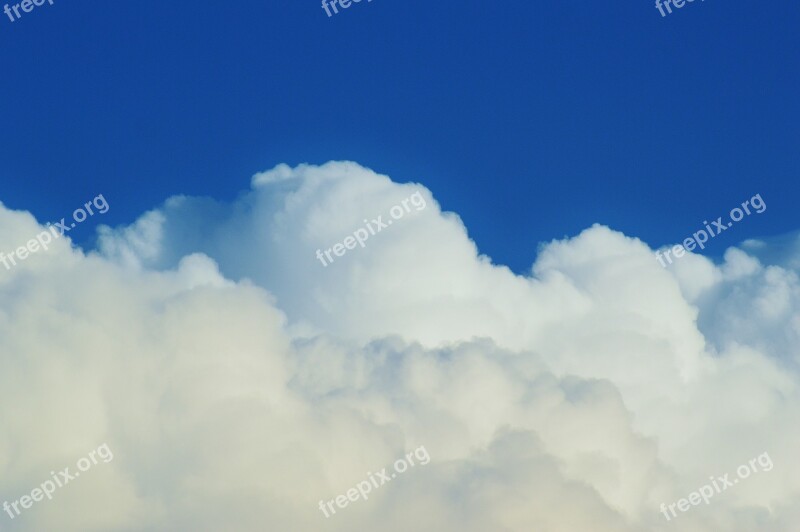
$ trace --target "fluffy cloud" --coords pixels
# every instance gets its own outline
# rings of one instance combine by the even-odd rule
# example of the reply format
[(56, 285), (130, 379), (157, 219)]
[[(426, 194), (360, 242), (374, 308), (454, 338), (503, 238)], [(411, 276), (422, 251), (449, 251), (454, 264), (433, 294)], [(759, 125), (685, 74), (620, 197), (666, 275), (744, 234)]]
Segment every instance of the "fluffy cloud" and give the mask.
[[(431, 192), (419, 184), (398, 184), (354, 163), (276, 167), (253, 177), (251, 189), (229, 204), (206, 198), (174, 197), (126, 227), (101, 229), (97, 250), (87, 254), (62, 240), (10, 270), (0, 269), (0, 497), (12, 502), (105, 441), (116, 456), (14, 519), (0, 513), (0, 528), (11, 530), (228, 530), (553, 531), (794, 531), (800, 524), (800, 463), (795, 458), (800, 437), (797, 363), (800, 327), (800, 254), (796, 239), (750, 243), (728, 250), (721, 265), (690, 253), (666, 271), (643, 242), (596, 224), (573, 238), (543, 244), (529, 275), (517, 275), (480, 254), (457, 215), (441, 211)], [(327, 519), (317, 507), (423, 444), (432, 458)], [(774, 466), (668, 522), (658, 510), (767, 451)], [(346, 238), (418, 191), (425, 202), (325, 267), (315, 255)], [(10, 250), (42, 230), (31, 216), (0, 207), (0, 243)]]

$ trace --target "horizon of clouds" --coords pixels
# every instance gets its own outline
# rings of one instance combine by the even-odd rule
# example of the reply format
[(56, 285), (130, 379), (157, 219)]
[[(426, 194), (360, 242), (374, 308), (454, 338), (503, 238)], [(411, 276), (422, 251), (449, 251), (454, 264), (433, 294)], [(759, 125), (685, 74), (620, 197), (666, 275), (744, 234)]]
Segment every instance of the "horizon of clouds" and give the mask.
[[(800, 241), (795, 235), (728, 248), (721, 263), (690, 253), (665, 270), (645, 243), (598, 224), (575, 236), (542, 244), (528, 275), (517, 275), (480, 253), (457, 214), (442, 212), (432, 193), (419, 183), (401, 184), (350, 161), (322, 165), (279, 166), (253, 176), (250, 189), (231, 202), (177, 195), (125, 227), (100, 227), (97, 250), (84, 253), (63, 239), (10, 271), (0, 268), (0, 352), (5, 370), (0, 378), (0, 498), (14, 500), (103, 441), (115, 451), (115, 460), (12, 521), (0, 514), (0, 527), (16, 530), (108, 530), (236, 529), (349, 530), (382, 526), (388, 530), (667, 530), (794, 531), (800, 524), (800, 466), (795, 459), (800, 430), (789, 421), (799, 417)], [(421, 444), (428, 449), (432, 460), (326, 520), (316, 506)], [(775, 466), (667, 523), (658, 509), (765, 451)], [(314, 256), (416, 191), (428, 204), (324, 268)], [(0, 207), (0, 242), (24, 242), (43, 229), (30, 214)]]

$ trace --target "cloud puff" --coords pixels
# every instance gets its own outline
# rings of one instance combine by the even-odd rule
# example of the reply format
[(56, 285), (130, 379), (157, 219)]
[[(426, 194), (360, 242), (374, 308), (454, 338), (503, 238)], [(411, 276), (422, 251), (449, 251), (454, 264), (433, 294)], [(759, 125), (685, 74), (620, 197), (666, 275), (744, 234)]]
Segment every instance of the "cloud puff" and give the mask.
[[(749, 242), (728, 251), (721, 265), (690, 253), (666, 271), (643, 242), (597, 224), (572, 238), (543, 244), (528, 275), (517, 275), (480, 254), (457, 214), (442, 212), (430, 190), (417, 183), (398, 184), (352, 162), (334, 162), (319, 166), (278, 167), (253, 177), (251, 188), (230, 204), (207, 198), (174, 197), (126, 227), (101, 229), (97, 250), (86, 254), (63, 241), (0, 276), (0, 498), (15, 500), (105, 441), (116, 456), (14, 519), (0, 513), (0, 526), (12, 530), (317, 530), (616, 531), (674, 530), (703, 531), (796, 530), (800, 522), (798, 398), (799, 250), (785, 243)], [(372, 494), (327, 518), (317, 508), (422, 444), (429, 451), (431, 463), (412, 468)], [(668, 522), (659, 509), (767, 451), (775, 465)], [(0, 208), (0, 243), (9, 250), (42, 231), (31, 215)], [(324, 267), (316, 256), (380, 216), (393, 223)], [(389, 211), (417, 192), (426, 204), (393, 220)]]

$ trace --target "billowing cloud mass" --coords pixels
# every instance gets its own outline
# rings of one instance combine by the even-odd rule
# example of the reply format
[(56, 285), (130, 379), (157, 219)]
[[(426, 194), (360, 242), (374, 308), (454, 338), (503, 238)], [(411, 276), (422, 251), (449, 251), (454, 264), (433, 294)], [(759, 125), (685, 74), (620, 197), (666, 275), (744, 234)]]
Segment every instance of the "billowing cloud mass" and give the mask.
[[(645, 243), (598, 224), (574, 237), (542, 245), (528, 275), (517, 275), (480, 254), (457, 214), (441, 211), (431, 191), (418, 183), (400, 184), (349, 161), (322, 165), (280, 166), (254, 176), (251, 188), (231, 204), (207, 198), (172, 197), (125, 228), (101, 228), (96, 251), (84, 252), (62, 239), (11, 269), (0, 268), (0, 502), (16, 500), (105, 442), (115, 455), (13, 519), (0, 513), (0, 529), (12, 531), (319, 531), (618, 532), (677, 530), (684, 532), (796, 532), (800, 527), (800, 374), (800, 240), (750, 241), (727, 251), (721, 265), (691, 253), (664, 270)], [(327, 517), (319, 507), (423, 445), (431, 457), (359, 500)], [(738, 481), (737, 467), (767, 453), (771, 464), (712, 497), (667, 520), (661, 510), (727, 473)], [(0, 242), (10, 250), (43, 230), (29, 214), (0, 207)], [(317, 257), (379, 218), (394, 222), (329, 262)], [(418, 192), (398, 219), (391, 209)]]

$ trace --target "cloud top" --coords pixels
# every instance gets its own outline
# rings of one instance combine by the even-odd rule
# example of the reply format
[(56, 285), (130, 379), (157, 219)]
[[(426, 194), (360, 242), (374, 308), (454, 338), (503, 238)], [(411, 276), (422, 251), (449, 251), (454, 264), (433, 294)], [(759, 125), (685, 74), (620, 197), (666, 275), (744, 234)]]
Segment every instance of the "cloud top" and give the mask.
[[(13, 270), (0, 273), (0, 459), (0, 496), (11, 502), (104, 441), (115, 451), (113, 461), (15, 519), (0, 515), (8, 530), (325, 530), (516, 531), (769, 530), (791, 532), (800, 524), (798, 442), (798, 377), (799, 287), (797, 241), (748, 243), (728, 251), (720, 265), (692, 253), (665, 271), (645, 243), (598, 224), (572, 237), (543, 244), (527, 275), (517, 275), (480, 253), (457, 214), (442, 211), (432, 192), (419, 183), (401, 184), (350, 161), (279, 167), (254, 175), (250, 189), (230, 204), (209, 198), (173, 197), (125, 227), (101, 228), (97, 250), (85, 254), (65, 241)], [(430, 452), (430, 464), (406, 472), (369, 498), (326, 518), (317, 506), (422, 445)], [(766, 451), (774, 466), (668, 522), (658, 510)], [(426, 203), (324, 268), (314, 255), (346, 237), (417, 192)], [(20, 242), (42, 229), (30, 215), (0, 207), (0, 242)]]

